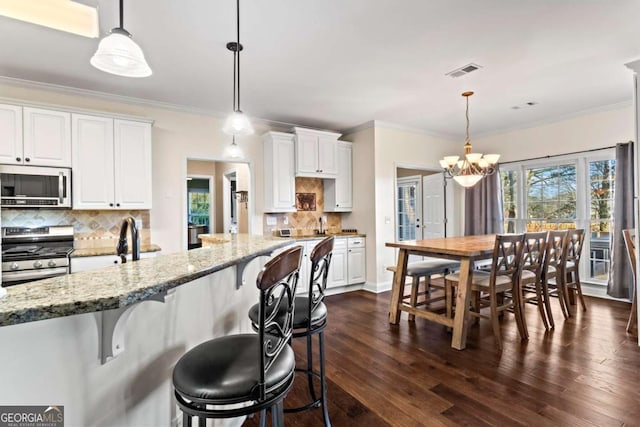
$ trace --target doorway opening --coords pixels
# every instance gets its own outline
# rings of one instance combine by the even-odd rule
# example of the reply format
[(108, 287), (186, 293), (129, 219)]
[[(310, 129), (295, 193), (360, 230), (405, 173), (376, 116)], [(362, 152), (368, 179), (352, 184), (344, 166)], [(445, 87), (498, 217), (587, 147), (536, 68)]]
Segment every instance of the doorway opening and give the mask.
[(238, 191), (248, 195), (250, 187), (250, 169), (248, 163), (234, 163), (222, 161), (193, 159), (188, 158), (186, 172), (187, 181), (186, 186), (186, 213), (184, 222), (186, 230), (185, 246), (189, 249), (199, 248), (202, 244), (197, 235), (202, 234), (233, 233), (249, 233), (249, 216), (248, 212), (249, 202), (240, 203), (237, 199)]

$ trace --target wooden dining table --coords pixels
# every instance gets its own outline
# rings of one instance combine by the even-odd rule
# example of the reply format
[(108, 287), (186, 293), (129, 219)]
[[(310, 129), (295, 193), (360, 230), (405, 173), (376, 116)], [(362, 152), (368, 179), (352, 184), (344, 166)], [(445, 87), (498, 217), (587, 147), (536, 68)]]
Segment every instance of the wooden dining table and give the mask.
[[(398, 324), (400, 320), (400, 313), (404, 311), (419, 317), (444, 325), (453, 329), (452, 341), (451, 346), (456, 349), (461, 350), (465, 348), (469, 317), (472, 271), (476, 260), (492, 258), (495, 239), (495, 234), (458, 237), (438, 238), (421, 240), (403, 241), (386, 243), (386, 247), (399, 248), (396, 271), (392, 288), (389, 317), (390, 324)], [(455, 316), (451, 318), (436, 312), (403, 303), (403, 299), (408, 260), (410, 255), (425, 256), (456, 260), (460, 260), (460, 271), (459, 284), (457, 288)]]

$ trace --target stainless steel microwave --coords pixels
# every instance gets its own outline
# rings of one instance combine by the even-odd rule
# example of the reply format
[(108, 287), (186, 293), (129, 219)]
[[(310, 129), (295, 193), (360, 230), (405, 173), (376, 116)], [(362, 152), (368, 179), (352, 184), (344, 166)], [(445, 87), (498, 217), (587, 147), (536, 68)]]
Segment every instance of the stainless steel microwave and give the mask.
[(71, 208), (71, 169), (67, 168), (40, 167), (32, 166), (0, 165), (0, 177), (1, 199), (0, 205), (4, 208)]

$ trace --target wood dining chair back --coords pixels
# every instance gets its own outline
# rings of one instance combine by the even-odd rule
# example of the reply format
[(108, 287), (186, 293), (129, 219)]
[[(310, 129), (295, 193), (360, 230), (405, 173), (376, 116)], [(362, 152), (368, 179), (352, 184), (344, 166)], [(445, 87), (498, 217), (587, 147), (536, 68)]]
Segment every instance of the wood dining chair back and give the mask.
[(638, 335), (637, 301), (637, 291), (636, 287), (637, 279), (636, 250), (635, 242), (636, 236), (635, 229), (624, 229), (622, 231), (625, 243), (626, 250), (632, 272), (633, 283), (632, 302), (631, 311), (627, 325), (627, 332), (636, 336)]
[(554, 296), (558, 297), (560, 306), (564, 317), (567, 318), (568, 314), (565, 304), (564, 291), (564, 274), (563, 274), (565, 250), (568, 232), (565, 230), (553, 230), (548, 232), (547, 242), (543, 264), (542, 273), (542, 290), (545, 295), (545, 311), (549, 327), (553, 329), (555, 325), (552, 312), (550, 296)]
[(535, 232), (525, 233), (522, 262), (523, 269), (521, 279), (522, 298), (523, 304), (522, 308), (524, 316), (524, 303), (535, 303), (538, 307), (539, 312), (546, 330), (550, 329), (546, 314), (545, 303), (548, 298), (548, 294), (543, 287), (543, 270), (547, 244), (548, 232)]
[[(520, 281), (523, 263), (522, 258), (525, 234), (506, 234), (504, 235), (496, 235), (491, 264), (491, 269), (489, 273), (478, 271), (473, 272), (471, 284), (471, 290), (474, 295), (472, 299), (476, 302), (475, 311), (470, 311), (471, 315), (480, 318), (487, 318), (491, 320), (494, 334), (498, 348), (502, 350), (502, 343), (499, 320), (500, 313), (512, 307), (522, 340), (527, 338), (525, 322), (522, 315)], [(445, 284), (452, 287), (458, 284), (460, 277), (459, 272), (445, 276)], [(485, 315), (480, 312), (483, 307), (489, 307), (490, 315)], [(507, 291), (511, 292), (512, 298), (503, 298)]]
[(583, 312), (587, 310), (586, 304), (584, 298), (581, 287), (581, 283), (579, 273), (579, 267), (585, 235), (584, 229), (573, 229), (568, 231), (568, 237), (564, 260), (564, 269), (566, 306), (569, 317), (571, 314), (571, 310), (570, 306), (575, 302), (575, 294), (577, 293)]

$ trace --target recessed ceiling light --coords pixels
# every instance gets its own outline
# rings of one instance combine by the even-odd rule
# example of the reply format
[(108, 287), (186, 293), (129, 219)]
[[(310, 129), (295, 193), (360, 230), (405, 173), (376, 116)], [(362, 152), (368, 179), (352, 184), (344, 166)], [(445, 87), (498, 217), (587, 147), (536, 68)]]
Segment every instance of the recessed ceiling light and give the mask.
[(0, 0), (0, 15), (14, 19), (38, 25), (91, 38), (97, 38), (99, 35), (99, 29), (97, 8), (74, 2), (70, 0)]
[(515, 105), (517, 106), (513, 106), (510, 108), (516, 110), (521, 108), (522, 107)]
[(525, 103), (529, 106), (533, 106), (539, 104), (536, 102), (530, 101)]

